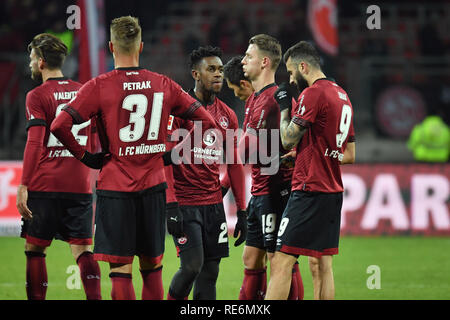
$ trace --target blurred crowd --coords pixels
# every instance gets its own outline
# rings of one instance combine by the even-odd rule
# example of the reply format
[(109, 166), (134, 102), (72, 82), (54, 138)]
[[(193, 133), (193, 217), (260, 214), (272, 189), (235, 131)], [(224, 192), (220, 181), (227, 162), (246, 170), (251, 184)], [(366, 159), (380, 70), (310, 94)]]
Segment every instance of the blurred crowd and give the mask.
[[(391, 130), (386, 130), (389, 104), (385, 103), (384, 109), (380, 106), (387, 89), (397, 86), (407, 87), (424, 100), (423, 106), (416, 104), (415, 117), (409, 117), (410, 129), (428, 115), (438, 115), (448, 126), (450, 122), (450, 9), (449, 5), (439, 1), (417, 2), (417, 6), (404, 6), (397, 1), (385, 1), (382, 5), (382, 29), (370, 31), (365, 27), (367, 15), (363, 8), (371, 3), (362, 1), (338, 1), (339, 51), (338, 56), (330, 56), (322, 52), (326, 74), (333, 77), (348, 91), (357, 110), (355, 122), (357, 130), (374, 130), (376, 138), (408, 140), (408, 135), (396, 134)], [(170, 33), (180, 33), (180, 28), (186, 28), (186, 24), (177, 23), (178, 17), (184, 17), (187, 22), (205, 18), (203, 23), (188, 32), (184, 30), (180, 51), (168, 51), (179, 60), (186, 60), (189, 53), (200, 45), (208, 44), (220, 47), (224, 53), (224, 63), (231, 57), (245, 52), (250, 37), (256, 33), (267, 33), (278, 38), (284, 51), (300, 40), (315, 41), (307, 23), (307, 1), (295, 0), (201, 0), (151, 1), (129, 0), (125, 2), (117, 0), (104, 0), (106, 25), (116, 16), (130, 14), (138, 16), (145, 31), (144, 48), (155, 47), (169, 41)], [(67, 7), (77, 2), (73, 0), (5, 0), (0, 2), (0, 63), (4, 63), (12, 55), (22, 54), (24, 63), (27, 59), (26, 46), (35, 34), (45, 32), (60, 34), (66, 32)], [(25, 68), (18, 66), (18, 97), (37, 84), (31, 82)], [(160, 50), (160, 57), (153, 51), (146, 55), (145, 66), (157, 70), (168, 53)], [(411, 107), (390, 109), (399, 118), (392, 120), (392, 126), (405, 121)], [(174, 78), (185, 87), (192, 85), (189, 73), (185, 72), (185, 77)], [(170, 68), (187, 69), (185, 64), (169, 63), (162, 71), (171, 72)], [(286, 81), (288, 77), (282, 65), (277, 75), (277, 82)], [(0, 123), (4, 123), (5, 100), (1, 96)], [(6, 142), (1, 136), (5, 134), (0, 131), (0, 159), (7, 157), (1, 152)], [(226, 101), (233, 98), (232, 92), (224, 86), (223, 95)], [(21, 159), (20, 146), (14, 153), (7, 156)], [(73, 55), (77, 60), (77, 44), (72, 37)], [(76, 80), (76, 60), (70, 75)], [(0, 81), (8, 82), (11, 77), (4, 75)], [(20, 104), (10, 104), (14, 108), (24, 108)], [(244, 115), (236, 110), (241, 123)], [(18, 121), (20, 114), (9, 118)]]

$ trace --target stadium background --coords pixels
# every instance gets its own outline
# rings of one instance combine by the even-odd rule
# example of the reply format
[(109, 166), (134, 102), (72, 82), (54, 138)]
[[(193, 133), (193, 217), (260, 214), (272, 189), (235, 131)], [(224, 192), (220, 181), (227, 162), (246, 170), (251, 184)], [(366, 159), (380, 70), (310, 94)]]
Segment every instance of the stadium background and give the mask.
[[(357, 136), (357, 164), (343, 168), (345, 191), (342, 227), (341, 253), (335, 263), (337, 299), (450, 299), (450, 258), (447, 254), (450, 244), (450, 163), (416, 163), (406, 144), (412, 128), (430, 114), (440, 115), (448, 125), (450, 120), (450, 3), (446, 1), (381, 1), (377, 2), (333, 0), (247, 0), (243, 1), (207, 0), (186, 1), (96, 0), (4, 0), (0, 4), (0, 234), (0, 260), (11, 262), (0, 267), (0, 299), (24, 299), (25, 259), (23, 253), (23, 241), (17, 237), (20, 224), (15, 206), (15, 192), (21, 176), (21, 161), (26, 138), (24, 100), (27, 92), (38, 85), (30, 79), (27, 45), (35, 34), (49, 31), (60, 34), (70, 43), (71, 51), (63, 70), (65, 75), (82, 82), (113, 68), (112, 58), (107, 49), (111, 18), (129, 14), (139, 17), (143, 30), (144, 51), (141, 57), (141, 66), (168, 75), (188, 90), (194, 85), (188, 67), (188, 53), (200, 45), (210, 44), (222, 47), (224, 63), (234, 56), (245, 52), (249, 38), (256, 33), (268, 33), (281, 41), (283, 51), (300, 40), (308, 40), (316, 44), (322, 56), (325, 74), (334, 78), (348, 92), (355, 110), (355, 125)], [(67, 267), (74, 264), (64, 243), (55, 242), (49, 250), (49, 299), (83, 299), (82, 290), (69, 290)], [(236, 299), (242, 278), (241, 248), (232, 248), (231, 257), (224, 260), (218, 286), (218, 299)], [(243, 121), (243, 105), (224, 84), (220, 97), (236, 112), (241, 125)], [(168, 237), (164, 277), (166, 286), (177, 267), (172, 242)], [(374, 3), (381, 9), (381, 29), (369, 29), (366, 22), (373, 15), (366, 10)], [(67, 10), (73, 4), (81, 9), (81, 29), (68, 30), (68, 24), (74, 11)], [(380, 266), (381, 288), (369, 289), (370, 265)], [(312, 298), (310, 279), (305, 259), (301, 259), (307, 300)], [(233, 200), (229, 194), (225, 200), (230, 230), (234, 227)], [(277, 72), (277, 83), (288, 79), (282, 64)], [(108, 279), (104, 276), (104, 297), (109, 298)], [(107, 274), (106, 266), (102, 265), (103, 276)]]

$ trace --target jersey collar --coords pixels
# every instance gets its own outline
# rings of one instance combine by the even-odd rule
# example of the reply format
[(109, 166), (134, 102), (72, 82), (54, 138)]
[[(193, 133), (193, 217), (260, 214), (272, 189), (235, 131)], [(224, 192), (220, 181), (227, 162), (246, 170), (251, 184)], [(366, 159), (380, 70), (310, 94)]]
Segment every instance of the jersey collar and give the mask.
[(331, 82), (336, 82), (334, 78), (330, 77), (326, 77), (324, 78), (320, 78), (314, 81), (313, 85), (318, 81), (322, 80), (333, 81)]
[(115, 68), (115, 70), (139, 70), (144, 68), (141, 67), (118, 67), (120, 68)]
[(268, 85), (267, 85), (257, 92), (255, 93), (255, 97), (257, 97), (266, 90), (274, 86), (276, 86), (276, 83), (272, 83)]
[(209, 106), (213, 105), (215, 103), (217, 96), (215, 98), (213, 101), (214, 102), (209, 103), (205, 105), (204, 102), (203, 102), (197, 97), (195, 93), (194, 88), (192, 88), (188, 91), (189, 95), (190, 95), (195, 99), (201, 103), (202, 105), (206, 107)]
[(60, 81), (64, 80), (68, 80), (68, 78), (64, 76), (60, 77), (52, 77), (47, 79), (47, 81), (52, 80), (56, 80)]

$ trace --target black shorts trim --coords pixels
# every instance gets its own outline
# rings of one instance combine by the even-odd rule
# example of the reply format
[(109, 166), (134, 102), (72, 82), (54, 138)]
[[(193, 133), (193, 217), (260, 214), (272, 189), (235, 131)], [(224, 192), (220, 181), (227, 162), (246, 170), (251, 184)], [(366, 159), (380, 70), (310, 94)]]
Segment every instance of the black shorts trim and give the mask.
[(90, 193), (80, 193), (58, 192), (46, 192), (32, 191), (28, 191), (28, 197), (34, 199), (65, 199), (74, 200), (87, 201), (92, 200), (92, 194)]
[(97, 189), (96, 192), (97, 195), (100, 196), (112, 198), (136, 198), (140, 197), (161, 191), (165, 190), (168, 187), (166, 182), (164, 182), (149, 188), (134, 192), (126, 192), (107, 190), (101, 190)]

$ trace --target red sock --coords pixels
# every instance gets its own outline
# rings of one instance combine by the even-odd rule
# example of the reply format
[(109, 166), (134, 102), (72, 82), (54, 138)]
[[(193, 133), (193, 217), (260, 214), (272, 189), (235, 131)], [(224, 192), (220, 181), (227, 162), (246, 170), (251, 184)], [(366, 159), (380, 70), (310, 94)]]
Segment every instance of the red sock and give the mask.
[(113, 272), (109, 275), (112, 282), (112, 287), (111, 296), (113, 300), (136, 300), (135, 292), (133, 287), (132, 278), (131, 274), (125, 273), (119, 273)]
[(80, 275), (84, 288), (86, 295), (87, 300), (101, 300), (100, 277), (100, 269), (98, 263), (93, 258), (93, 252), (85, 251), (78, 257), (77, 261), (80, 271)]
[(298, 279), (296, 274), (297, 272), (295, 268), (295, 266), (292, 270), (292, 276), (290, 290), (289, 295), (287, 300), (299, 300), (299, 296), (297, 279)]
[(300, 270), (299, 269), (299, 265), (297, 262), (294, 266), (297, 272), (296, 272), (298, 288), (298, 298), (299, 300), (303, 300), (304, 298), (304, 288), (302, 279)]
[(29, 251), (25, 251), (27, 263), (26, 264), (26, 288), (27, 296), (29, 300), (45, 300), (48, 283), (48, 279), (47, 274), (45, 256), (47, 256), (43, 253)]
[(254, 270), (244, 269), (244, 277), (242, 286), (240, 290), (239, 300), (263, 300), (266, 292), (267, 281), (266, 272), (266, 268), (262, 269), (258, 269)]
[(158, 268), (153, 270), (141, 270), (141, 274), (143, 279), (142, 300), (163, 300), (164, 294), (162, 279), (162, 266)]
[(288, 300), (303, 300), (304, 296), (304, 289), (300, 271), (298, 263), (295, 263), (292, 272), (292, 276), (291, 287), (289, 295)]

